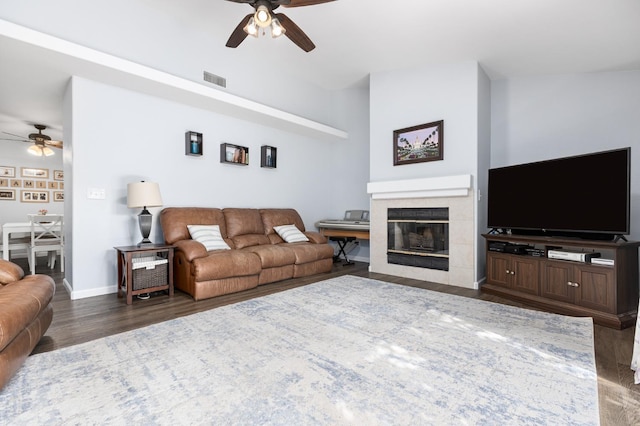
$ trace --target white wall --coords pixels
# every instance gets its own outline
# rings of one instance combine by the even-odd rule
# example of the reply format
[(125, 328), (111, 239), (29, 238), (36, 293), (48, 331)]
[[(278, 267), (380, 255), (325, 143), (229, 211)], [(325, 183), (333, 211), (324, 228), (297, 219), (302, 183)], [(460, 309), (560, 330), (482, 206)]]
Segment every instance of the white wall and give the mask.
[[(367, 157), (352, 154), (367, 152), (366, 122), (362, 122), (362, 110), (366, 110), (366, 97), (360, 92), (343, 93), (337, 104), (355, 111), (348, 121), (350, 129), (355, 131), (355, 136), (346, 141), (327, 142), (273, 129), (80, 78), (74, 77), (68, 96), (71, 100), (72, 120), (70, 134), (65, 122), (65, 139), (73, 138), (69, 145), (73, 180), (72, 237), (71, 284), (74, 298), (115, 291), (116, 271), (114, 246), (135, 244), (141, 239), (137, 223), (138, 210), (126, 208), (126, 183), (142, 180), (159, 182), (165, 206), (258, 207), (293, 207), (299, 211), (308, 229), (313, 229), (316, 221), (332, 217), (353, 206), (354, 199), (366, 200)], [(224, 142), (247, 146), (250, 150), (250, 166), (220, 164), (219, 145)], [(184, 133), (188, 130), (204, 133), (203, 157), (186, 156), (184, 152)], [(279, 148), (277, 169), (259, 168), (260, 146), (267, 144)], [(87, 199), (88, 188), (104, 188), (106, 193), (106, 200)], [(163, 241), (156, 216), (160, 209), (150, 209), (154, 215), (152, 241)], [(342, 170), (351, 170), (351, 179), (345, 182)]]
[[(478, 64), (472, 61), (460, 63), (430, 66), (401, 71), (380, 72), (372, 74), (370, 80), (370, 117), (371, 151), (370, 155), (371, 181), (379, 181), (456, 175), (463, 174), (476, 174), (477, 163), (476, 158), (478, 106)], [(396, 166), (393, 165), (393, 131), (399, 129), (439, 120), (444, 120), (444, 160)]]
[[(366, 190), (369, 172), (369, 88), (355, 88), (334, 93), (333, 105), (331, 111), (330, 121), (336, 126), (346, 131), (349, 135), (349, 140), (338, 144), (330, 153), (330, 161), (326, 165), (325, 171), (319, 179), (327, 179), (333, 182), (329, 204), (330, 212), (327, 218), (342, 219), (346, 210), (370, 210), (370, 200)], [(369, 262), (370, 256), (370, 242), (366, 240), (358, 240), (358, 244), (347, 254), (350, 260)]]
[[(640, 71), (628, 71), (521, 78), (496, 81), (492, 82), (492, 129), (491, 168), (632, 146), (631, 171), (631, 239), (640, 240), (640, 147), (637, 140), (640, 133)], [(594, 170), (593, 179), (607, 179)]]
[[(487, 199), (488, 175), (487, 171), (490, 167), (491, 149), (491, 82), (485, 72), (478, 66), (478, 133), (477, 156), (477, 173), (475, 185), (476, 191), (476, 224), (475, 234), (479, 235), (486, 232), (487, 214)], [(486, 277), (486, 246), (484, 238), (479, 238), (476, 242), (476, 273), (476, 277), (481, 280)]]

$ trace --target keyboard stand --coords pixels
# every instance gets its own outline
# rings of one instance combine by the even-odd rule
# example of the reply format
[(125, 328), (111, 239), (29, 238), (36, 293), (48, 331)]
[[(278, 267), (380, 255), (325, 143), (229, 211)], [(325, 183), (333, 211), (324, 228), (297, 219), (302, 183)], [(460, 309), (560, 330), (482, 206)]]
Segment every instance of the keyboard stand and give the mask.
[(355, 241), (357, 239), (354, 237), (330, 237), (329, 239), (338, 243), (339, 249), (338, 255), (334, 257), (334, 262), (338, 260), (341, 254), (344, 256), (345, 261), (342, 266), (347, 266), (354, 265), (354, 262), (349, 260), (345, 251), (345, 248), (349, 242)]

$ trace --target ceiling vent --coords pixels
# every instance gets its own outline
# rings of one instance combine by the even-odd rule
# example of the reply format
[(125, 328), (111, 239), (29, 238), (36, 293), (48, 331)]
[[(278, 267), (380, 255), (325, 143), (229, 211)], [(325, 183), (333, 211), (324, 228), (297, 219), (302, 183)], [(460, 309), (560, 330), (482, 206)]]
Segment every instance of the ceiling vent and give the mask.
[(226, 79), (220, 76), (204, 71), (204, 80), (215, 85), (226, 88)]

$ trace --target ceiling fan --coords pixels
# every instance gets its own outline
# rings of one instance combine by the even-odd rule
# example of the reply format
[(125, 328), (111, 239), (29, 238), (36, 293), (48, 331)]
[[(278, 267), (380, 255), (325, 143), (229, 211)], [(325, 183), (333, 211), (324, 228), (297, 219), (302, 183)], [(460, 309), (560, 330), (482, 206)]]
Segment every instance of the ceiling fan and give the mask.
[(283, 34), (285, 35), (299, 47), (306, 52), (313, 50), (316, 46), (303, 31), (290, 19), (285, 14), (272, 12), (280, 6), (287, 7), (297, 7), (315, 5), (330, 2), (336, 0), (226, 0), (238, 3), (246, 3), (252, 6), (256, 11), (244, 17), (232, 33), (225, 46), (232, 48), (236, 48), (249, 34), (257, 38), (261, 32), (266, 33), (266, 28), (270, 28), (272, 37), (278, 37)]
[(54, 151), (50, 147), (62, 149), (64, 143), (61, 141), (52, 140), (50, 136), (49, 136), (41, 132), (47, 128), (47, 126), (40, 124), (34, 124), (34, 126), (38, 131), (38, 133), (32, 133), (28, 135), (28, 139), (26, 139), (22, 136), (6, 132), (2, 132), (2, 133), (19, 138), (19, 139), (0, 138), (0, 140), (15, 141), (33, 143), (33, 145), (28, 148), (28, 152), (34, 155), (45, 156), (49, 156), (54, 154)]

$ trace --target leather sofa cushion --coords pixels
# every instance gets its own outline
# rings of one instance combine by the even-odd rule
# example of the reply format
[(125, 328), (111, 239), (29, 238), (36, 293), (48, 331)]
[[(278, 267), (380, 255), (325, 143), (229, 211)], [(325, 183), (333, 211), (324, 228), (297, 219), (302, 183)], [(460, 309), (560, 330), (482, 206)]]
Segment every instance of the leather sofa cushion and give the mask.
[(197, 281), (207, 281), (235, 277), (258, 275), (261, 270), (261, 266), (260, 259), (255, 254), (239, 250), (223, 250), (210, 252), (207, 256), (192, 260), (192, 273), (196, 278)]
[(266, 235), (262, 234), (249, 234), (245, 235), (239, 235), (232, 238), (233, 243), (236, 249), (241, 249), (247, 247), (263, 245), (270, 245), (270, 240)]
[(173, 244), (178, 241), (192, 239), (186, 225), (219, 225), (221, 234), (223, 238), (227, 238), (227, 232), (223, 213), (221, 209), (215, 208), (200, 208), (196, 207), (190, 208), (185, 208), (172, 207), (163, 209), (160, 215), (160, 220), (166, 243)]
[(19, 281), (20, 279), (24, 277), (24, 273), (23, 269), (19, 266), (9, 261), (3, 260), (0, 259), (0, 284), (5, 285), (15, 281)]
[(55, 283), (51, 277), (43, 275), (30, 275), (21, 280), (10, 283), (0, 288), (0, 322), (0, 350), (4, 349), (14, 338), (39, 316), (41, 312), (48, 306), (52, 299), (55, 291)]
[(298, 265), (325, 259), (333, 258), (334, 250), (332, 246), (328, 244), (316, 244), (305, 242), (300, 243), (283, 243), (286, 247), (294, 252), (295, 256), (295, 264)]
[(226, 221), (227, 229), (227, 236), (233, 240), (236, 237), (242, 235), (253, 234), (264, 235), (265, 231), (259, 209), (241, 208), (224, 208), (223, 213)]
[(296, 256), (294, 251), (287, 247), (270, 245), (263, 245), (259, 246), (248, 247), (242, 251), (250, 252), (256, 254), (260, 259), (262, 268), (271, 268), (294, 264), (296, 260)]
[(323, 244), (328, 242), (328, 240), (325, 236), (318, 232), (312, 231), (305, 231), (305, 235), (309, 238), (310, 242), (318, 244)]

